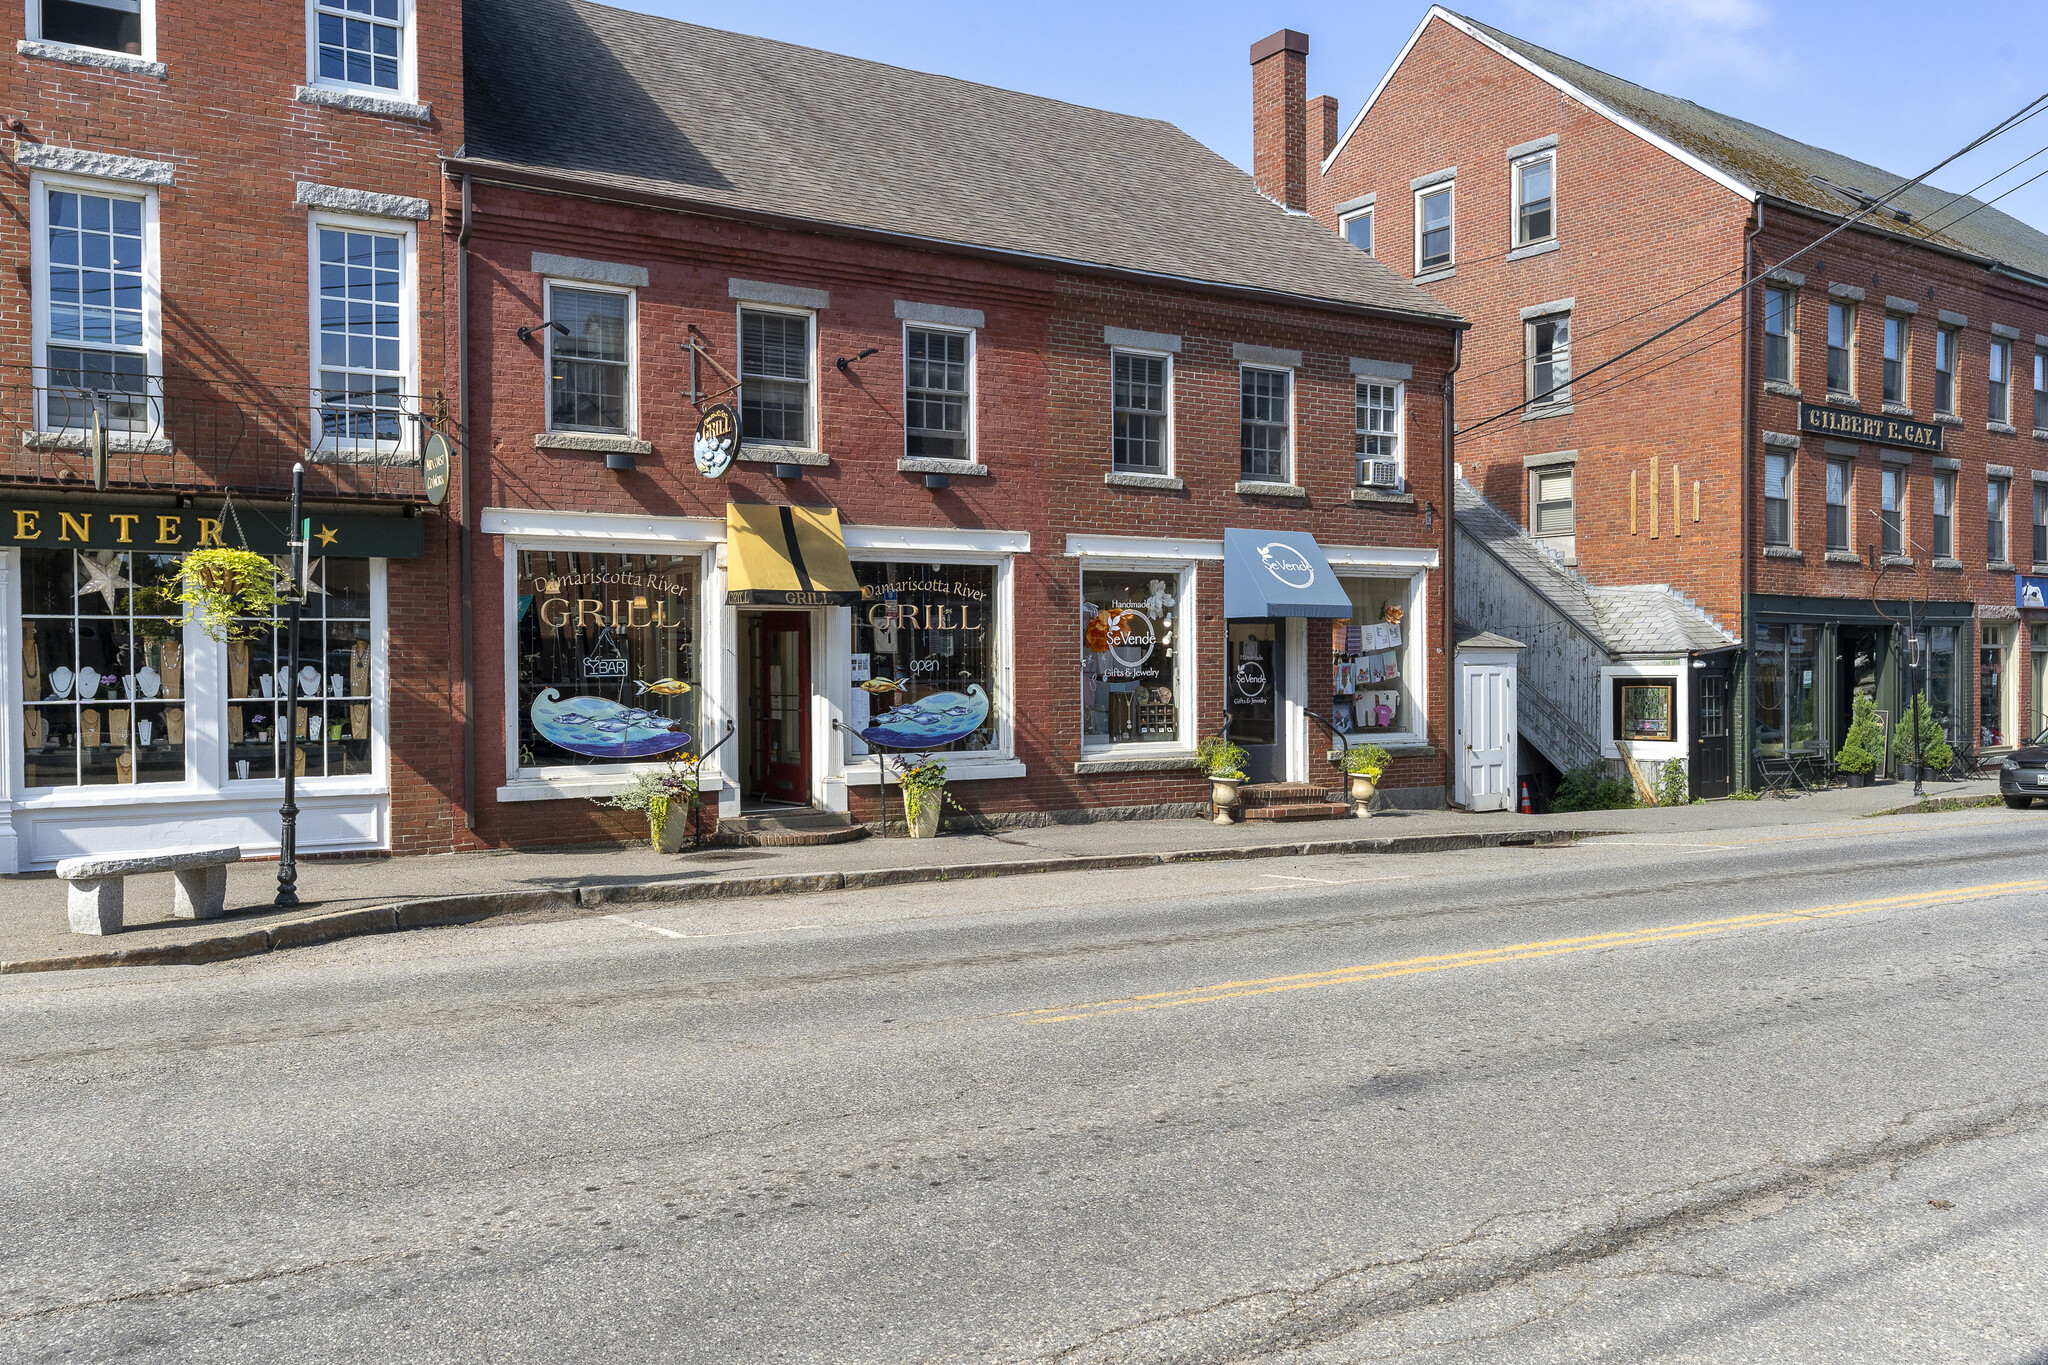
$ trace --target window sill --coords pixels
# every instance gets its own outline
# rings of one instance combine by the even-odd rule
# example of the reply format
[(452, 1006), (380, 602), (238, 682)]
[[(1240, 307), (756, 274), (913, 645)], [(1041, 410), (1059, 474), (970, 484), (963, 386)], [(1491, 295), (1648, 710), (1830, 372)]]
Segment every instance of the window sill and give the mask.
[(1800, 560), (1804, 559), (1803, 551), (1793, 547), (1776, 545), (1767, 545), (1764, 550), (1764, 556), (1769, 559)]
[(2002, 573), (2016, 573), (2016, 567), (2013, 563), (2001, 561), (1987, 562), (1987, 571)]
[[(13, 802), (15, 811), (110, 806), (142, 806), (181, 802), (205, 802), (211, 804), (244, 800), (254, 801), (274, 809), (283, 794), (283, 780), (279, 778), (230, 781), (217, 788), (202, 787), (190, 780), (174, 783), (141, 783), (28, 789)], [(388, 796), (389, 788), (384, 779), (371, 775), (297, 778), (294, 787), (299, 800), (378, 798)]]
[(544, 432), (534, 435), (534, 448), (609, 453), (652, 454), (653, 448), (650, 443), (624, 434), (573, 432)]
[(1803, 392), (1796, 386), (1785, 381), (1766, 380), (1763, 385), (1764, 391), (1768, 394), (1797, 398), (1803, 398)]
[(393, 97), (361, 91), (320, 86), (296, 86), (292, 98), (299, 103), (419, 122), (430, 122), (432, 118), (431, 105), (416, 103)]
[[(516, 777), (496, 790), (495, 798), (500, 804), (555, 800), (585, 800), (614, 795), (635, 786), (638, 776), (636, 771), (604, 776)], [(707, 768), (702, 776), (700, 792), (719, 791), (723, 785), (717, 772)]]
[(1909, 556), (1890, 554), (1881, 555), (1880, 562), (1883, 567), (1901, 567), (1910, 568), (1915, 566), (1915, 560)]
[(1450, 266), (1430, 270), (1413, 276), (1411, 282), (1418, 285), (1430, 283), (1455, 277), (1456, 273), (1456, 266)]
[[(1349, 746), (1356, 747), (1366, 744), (1376, 744), (1388, 751), (1390, 758), (1428, 756), (1435, 754), (1435, 749), (1422, 736), (1410, 732), (1364, 731), (1347, 734), (1345, 738)], [(1333, 764), (1341, 761), (1342, 751), (1338, 749), (1325, 750), (1325, 759)]]
[(1964, 567), (1961, 561), (1953, 558), (1943, 557), (1937, 557), (1931, 560), (1931, 567), (1938, 570), (1946, 570), (1961, 571)]
[(168, 69), (164, 63), (148, 60), (137, 55), (40, 40), (24, 39), (17, 41), (16, 50), (18, 55), (34, 59), (46, 60), (118, 73), (152, 77), (160, 81), (167, 81)]
[(1099, 751), (1084, 751), (1084, 756), (1073, 765), (1073, 773), (1078, 776), (1141, 772), (1198, 770), (1200, 765), (1192, 752), (1149, 756), (1115, 757), (1113, 748)]
[(1911, 418), (1914, 413), (1909, 405), (1888, 401), (1881, 403), (1881, 412), (1885, 415), (1899, 416)]
[(1991, 421), (1986, 424), (1987, 432), (2006, 435), (2017, 435), (2017, 429), (2009, 423)]
[(1240, 480), (1234, 484), (1234, 491), (1241, 495), (1271, 497), (1291, 499), (1307, 499), (1306, 489), (1296, 484), (1249, 480)]
[(1571, 402), (1549, 403), (1524, 409), (1519, 420), (1526, 422), (1568, 415), (1574, 411)]
[[(83, 432), (24, 431), (21, 435), (21, 443), (24, 449), (38, 450), (79, 451), (87, 443)], [(114, 453), (168, 455), (173, 453), (173, 442), (165, 437), (141, 437), (130, 433), (112, 433), (109, 437), (109, 448)]]
[(1937, 424), (1959, 427), (1963, 425), (1962, 421), (1959, 417), (1947, 413), (1937, 412), (1932, 415), (1932, 421)]
[(987, 476), (989, 469), (971, 460), (928, 457), (902, 457), (897, 461), (897, 471), (908, 473), (933, 473), (976, 477)]
[(1504, 261), (1509, 262), (1530, 258), (1558, 251), (1561, 244), (1556, 238), (1545, 241), (1531, 244), (1512, 250), (1504, 257)]
[(2048, 441), (2048, 429), (2038, 428), (2032, 430), (2033, 439), (2037, 440)]
[(327, 466), (403, 467), (418, 467), (420, 455), (395, 446), (380, 449), (372, 442), (367, 448), (349, 449), (322, 447), (303, 450), (301, 457), (306, 463)]
[(792, 447), (788, 448), (769, 446), (742, 446), (736, 458), (742, 462), (772, 464), (792, 464), (810, 467), (828, 467), (831, 463), (831, 457), (823, 451)]
[(1862, 411), (1863, 407), (1859, 400), (1852, 394), (1835, 391), (1828, 391), (1825, 397), (1825, 403), (1830, 406), (1846, 408), (1851, 410)]
[[(948, 783), (982, 780), (1003, 780), (1028, 776), (1027, 766), (1019, 760), (992, 755), (942, 753), (937, 756), (945, 761), (947, 768), (946, 779)], [(877, 775), (885, 775), (888, 783), (895, 784), (897, 780), (894, 772), (882, 774), (876, 765), (860, 758), (847, 763), (844, 773), (849, 789), (877, 786)]]
[(1863, 562), (1862, 557), (1858, 552), (1843, 550), (1830, 550), (1825, 553), (1825, 562), (1831, 564), (1840, 564), (1861, 566)]
[(1106, 486), (1167, 491), (1184, 491), (1186, 485), (1182, 479), (1172, 476), (1119, 471), (1112, 471), (1105, 474), (1104, 481)]
[(1349, 499), (1356, 504), (1380, 504), (1413, 506), (1417, 500), (1413, 494), (1392, 492), (1366, 487), (1352, 488)]

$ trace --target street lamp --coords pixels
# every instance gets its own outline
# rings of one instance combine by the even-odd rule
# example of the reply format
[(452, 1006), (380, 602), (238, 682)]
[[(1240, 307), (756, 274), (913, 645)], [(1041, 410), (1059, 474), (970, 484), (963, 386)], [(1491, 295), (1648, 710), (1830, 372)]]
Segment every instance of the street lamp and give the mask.
[(278, 889), (273, 903), (280, 908), (296, 907), (300, 903), (297, 891), (295, 775), (302, 737), (298, 714), (299, 634), (309, 566), (306, 561), (308, 527), (303, 518), (303, 463), (294, 463), (287, 544), (288, 556), (286, 599), (289, 609), (284, 725), (273, 728), (287, 730), (292, 740), (283, 758), (284, 795), (280, 811)]

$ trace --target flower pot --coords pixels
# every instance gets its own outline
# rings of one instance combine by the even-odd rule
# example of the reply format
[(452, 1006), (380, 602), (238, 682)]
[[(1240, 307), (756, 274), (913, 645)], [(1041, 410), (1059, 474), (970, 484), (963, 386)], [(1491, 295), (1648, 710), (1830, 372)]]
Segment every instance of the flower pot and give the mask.
[(1222, 825), (1234, 824), (1238, 818), (1239, 792), (1243, 779), (1211, 777), (1212, 791), (1213, 822)]
[(942, 790), (934, 793), (912, 810), (907, 822), (910, 838), (938, 838), (943, 804)]
[(1862, 773), (1842, 773), (1841, 777), (1846, 786), (1853, 789), (1862, 787), (1866, 785), (1867, 775)]
[(1354, 807), (1353, 815), (1357, 818), (1369, 818), (1372, 813), (1370, 805), (1376, 791), (1376, 778), (1366, 773), (1348, 773), (1348, 793)]
[(653, 848), (659, 853), (672, 854), (680, 852), (689, 844), (690, 810), (686, 801), (678, 800), (671, 804), (667, 818), (658, 835), (654, 833), (652, 820), (650, 818), (650, 835)]

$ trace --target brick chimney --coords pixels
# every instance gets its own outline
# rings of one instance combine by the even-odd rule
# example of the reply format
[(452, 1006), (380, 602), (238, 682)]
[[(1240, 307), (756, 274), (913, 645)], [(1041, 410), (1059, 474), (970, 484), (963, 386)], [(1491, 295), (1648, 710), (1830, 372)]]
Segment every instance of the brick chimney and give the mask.
[(1319, 163), (1334, 150), (1339, 134), (1339, 121), (1338, 102), (1335, 97), (1326, 95), (1311, 98), (1307, 105), (1307, 125), (1311, 139), (1311, 152)]
[(1252, 45), (1249, 53), (1253, 76), (1254, 178), (1261, 192), (1295, 210), (1307, 209), (1308, 120), (1306, 102), (1306, 60), (1309, 44), (1307, 35), (1284, 29)]

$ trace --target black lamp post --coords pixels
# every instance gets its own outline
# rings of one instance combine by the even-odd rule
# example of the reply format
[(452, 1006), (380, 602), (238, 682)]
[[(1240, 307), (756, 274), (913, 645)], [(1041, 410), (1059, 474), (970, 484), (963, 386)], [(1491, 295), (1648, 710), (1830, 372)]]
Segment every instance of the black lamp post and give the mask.
[(300, 628), (305, 578), (306, 526), (303, 519), (303, 463), (294, 463), (288, 539), (287, 599), (288, 607), (287, 674), (283, 725), (273, 728), (290, 734), (289, 752), (283, 755), (284, 796), (280, 811), (280, 848), (277, 893), (273, 904), (281, 908), (297, 907), (296, 828), (295, 774), (302, 736), (297, 714)]

